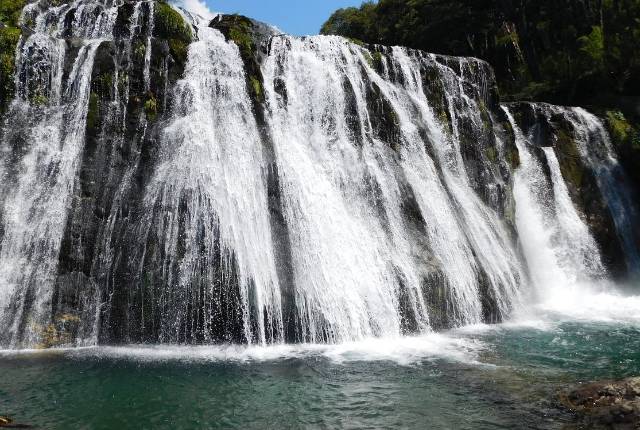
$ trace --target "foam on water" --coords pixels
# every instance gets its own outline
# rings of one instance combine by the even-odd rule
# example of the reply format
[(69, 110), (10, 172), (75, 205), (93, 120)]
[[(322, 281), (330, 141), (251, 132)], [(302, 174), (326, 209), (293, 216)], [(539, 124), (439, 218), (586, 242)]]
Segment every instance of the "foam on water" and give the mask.
[(39, 356), (54, 356), (76, 359), (132, 360), (138, 362), (237, 363), (267, 362), (319, 357), (338, 363), (388, 361), (401, 365), (411, 365), (426, 360), (440, 359), (471, 364), (479, 364), (478, 354), (486, 347), (480, 340), (434, 333), (425, 336), (388, 338), (371, 338), (360, 341), (333, 345), (323, 344), (281, 344), (266, 346), (227, 345), (215, 346), (157, 346), (135, 345), (116, 347), (65, 348), (45, 350), (0, 350), (0, 358)]

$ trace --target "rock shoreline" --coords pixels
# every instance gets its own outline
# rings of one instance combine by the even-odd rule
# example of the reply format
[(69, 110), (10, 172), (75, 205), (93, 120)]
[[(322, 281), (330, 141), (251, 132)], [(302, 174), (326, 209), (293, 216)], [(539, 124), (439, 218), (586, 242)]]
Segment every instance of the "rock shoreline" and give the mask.
[(618, 430), (635, 429), (640, 429), (640, 377), (633, 377), (617, 381), (603, 381), (585, 384), (573, 389), (559, 393), (559, 400), (561, 405), (575, 414), (581, 423), (590, 428), (609, 428)]

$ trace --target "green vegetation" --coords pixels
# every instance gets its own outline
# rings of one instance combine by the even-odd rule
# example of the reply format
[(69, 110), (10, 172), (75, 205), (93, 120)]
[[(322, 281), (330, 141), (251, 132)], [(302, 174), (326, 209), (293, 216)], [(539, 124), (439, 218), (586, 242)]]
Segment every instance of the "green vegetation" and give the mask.
[(495, 163), (498, 161), (498, 152), (496, 148), (494, 147), (487, 147), (484, 152), (487, 158), (490, 162)]
[(113, 75), (110, 71), (109, 73), (103, 73), (93, 79), (92, 84), (92, 88), (96, 94), (102, 96), (109, 95), (113, 87)]
[(90, 95), (87, 115), (86, 126), (88, 130), (93, 130), (96, 126), (98, 121), (99, 113), (99, 98), (97, 94), (91, 91)]
[(0, 0), (0, 21), (5, 25), (13, 27), (17, 27), (21, 12), (26, 3), (26, 0)]
[(258, 36), (255, 31), (254, 24), (249, 18), (237, 14), (233, 15), (225, 15), (221, 19), (216, 21), (214, 26), (229, 40), (233, 41), (239, 47), (240, 55), (245, 67), (247, 89), (254, 103), (258, 104), (264, 101), (263, 79), (257, 55), (257, 46), (256, 39)]
[(623, 113), (619, 111), (608, 111), (603, 114), (606, 119), (605, 123), (614, 145), (620, 156), (620, 160), (629, 175), (636, 184), (640, 184), (640, 127), (636, 124), (630, 123)]
[(634, 130), (630, 123), (626, 119), (623, 113), (616, 111), (606, 111), (606, 118), (607, 126), (614, 142), (632, 144), (630, 138)]
[(253, 76), (249, 76), (249, 78), (251, 85), (252, 94), (255, 100), (260, 101), (264, 101), (264, 96), (261, 82), (260, 81), (257, 77)]
[(176, 62), (183, 66), (186, 62), (188, 50), (188, 46), (193, 39), (193, 37), (190, 26), (186, 23), (181, 15), (164, 1), (157, 1), (155, 9), (155, 15), (154, 36), (167, 40), (170, 50), (172, 56)]
[(134, 46), (133, 52), (135, 57), (140, 58), (138, 59), (144, 58), (146, 51), (146, 46), (144, 42), (138, 41)]
[(627, 96), (640, 96), (640, 0), (441, 0), (380, 0), (376, 3), (366, 2), (359, 8), (347, 8), (336, 11), (322, 27), (321, 33), (338, 35), (371, 43), (407, 46), (435, 53), (478, 57), (491, 63), (495, 69), (501, 93), (505, 99), (518, 100), (525, 99), (565, 104), (617, 104), (616, 97)]
[(42, 106), (48, 103), (48, 97), (41, 92), (41, 90), (39, 90), (30, 95), (30, 102), (35, 106)]
[(20, 17), (21, 11), (25, 4), (25, 0), (0, 0), (0, 112), (4, 111), (8, 102), (13, 98), (14, 91), (15, 55), (15, 50), (20, 38), (21, 31), (18, 27), (18, 22)]
[(252, 56), (255, 50), (255, 45), (251, 33), (251, 23), (249, 19), (243, 16), (237, 15), (233, 15), (229, 17), (228, 26), (228, 38), (232, 40), (239, 48), (243, 57), (248, 57)]
[(584, 169), (578, 147), (573, 137), (566, 132), (565, 129), (560, 129), (556, 135), (557, 144), (561, 155), (559, 158), (560, 166), (562, 174), (566, 181), (573, 185), (574, 189), (579, 190), (581, 189), (584, 177)]
[(157, 101), (154, 95), (150, 93), (147, 97), (147, 99), (144, 104), (144, 110), (147, 117), (150, 121), (156, 120), (155, 119), (157, 115)]

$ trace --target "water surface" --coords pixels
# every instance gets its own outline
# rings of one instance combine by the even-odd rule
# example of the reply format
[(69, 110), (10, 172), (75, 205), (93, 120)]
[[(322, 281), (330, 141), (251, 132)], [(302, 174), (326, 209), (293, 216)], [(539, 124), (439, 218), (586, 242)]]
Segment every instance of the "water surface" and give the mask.
[(450, 332), (411, 338), (373, 340), (330, 346), (321, 345), (257, 347), (224, 346), (212, 347), (157, 347), (145, 346), (107, 347), (50, 351), (4, 351), (0, 355), (0, 412), (40, 428), (169, 428), (173, 429), (204, 428), (444, 428), (467, 429), (523, 428), (559, 429), (573, 422), (573, 417), (555, 406), (556, 392), (583, 381), (640, 375), (640, 313), (619, 313), (636, 298), (618, 298), (618, 306), (607, 313), (583, 307), (583, 314), (566, 315), (543, 307), (535, 316), (495, 326), (472, 326)]

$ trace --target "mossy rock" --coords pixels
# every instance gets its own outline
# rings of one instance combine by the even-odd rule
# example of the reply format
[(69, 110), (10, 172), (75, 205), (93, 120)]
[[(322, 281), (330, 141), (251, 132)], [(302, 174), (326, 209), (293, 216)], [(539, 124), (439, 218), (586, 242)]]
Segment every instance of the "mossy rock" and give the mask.
[(146, 45), (142, 41), (138, 41), (135, 45), (133, 51), (134, 57), (138, 59), (140, 59), (144, 58), (146, 51)]
[(46, 349), (68, 345), (73, 343), (81, 321), (78, 316), (71, 314), (63, 314), (55, 317), (52, 323), (38, 329), (41, 341), (37, 348)]
[(7, 104), (13, 98), (15, 90), (14, 82), (15, 64), (15, 53), (16, 47), (20, 39), (21, 32), (19, 28), (8, 26), (0, 28), (0, 112), (4, 111)]
[(154, 36), (161, 39), (167, 40), (173, 59), (182, 66), (186, 63), (189, 44), (193, 41), (193, 36), (191, 26), (185, 21), (181, 15), (166, 2), (161, 1), (156, 3), (154, 17)]
[(379, 74), (382, 74), (383, 70), (384, 58), (383, 53), (379, 51), (374, 51), (366, 50), (364, 57), (367, 64)]
[(97, 94), (93, 92), (91, 92), (89, 100), (88, 110), (87, 115), (86, 126), (88, 130), (93, 130), (96, 126), (98, 121), (99, 113), (99, 98)]
[(632, 180), (636, 191), (640, 192), (640, 124), (634, 124), (627, 119), (622, 112), (616, 111), (607, 111), (604, 115), (606, 127), (617, 152), (621, 163)]
[(7, 26), (13, 27), (17, 27), (18, 25), (22, 9), (23, 9), (26, 4), (26, 0), (0, 0), (0, 21)]
[(350, 42), (359, 46), (363, 47), (367, 46), (367, 44), (361, 40), (357, 38), (347, 37), (347, 38)]
[(632, 125), (627, 120), (622, 112), (616, 111), (606, 111), (606, 124), (612, 139), (616, 145), (634, 145), (640, 146), (640, 142), (634, 142), (636, 135), (636, 131)]
[(20, 16), (23, 8), (27, 4), (26, 0), (0, 0), (0, 41), (0, 113), (4, 111), (9, 101), (13, 98), (15, 90), (14, 84), (15, 62), (15, 50), (20, 38), (21, 32), (19, 25)]
[(562, 155), (559, 160), (562, 174), (565, 180), (573, 186), (575, 190), (580, 190), (582, 186), (585, 172), (580, 153), (574, 138), (569, 133), (563, 129), (559, 129), (555, 135), (557, 148)]
[(498, 159), (498, 152), (496, 148), (492, 146), (485, 148), (484, 152), (487, 158), (491, 163), (495, 163)]
[(150, 121), (152, 121), (156, 119), (158, 110), (157, 100), (155, 96), (152, 94), (147, 95), (147, 99), (144, 104), (144, 110), (147, 117)]
[(254, 76), (249, 76), (250, 84), (251, 82), (250, 90), (252, 91), (252, 95), (254, 99), (260, 102), (264, 101), (264, 93), (263, 89), (262, 84), (258, 78)]
[(261, 72), (257, 40), (258, 36), (256, 33), (257, 29), (256, 24), (250, 19), (244, 16), (235, 14), (233, 15), (225, 15), (211, 24), (211, 26), (221, 32), (228, 41), (232, 41), (239, 49), (241, 58), (245, 67), (245, 71), (247, 84), (247, 90), (252, 99), (254, 105), (261, 104), (264, 100), (263, 77)]
[(518, 148), (512, 147), (510, 146), (506, 151), (506, 159), (509, 164), (510, 167), (514, 170), (519, 167), (521, 162), (520, 159), (520, 155), (517, 149)]
[(239, 48), (243, 57), (253, 56), (256, 48), (253, 38), (251, 35), (251, 29), (252, 25), (251, 21), (244, 17), (236, 15), (233, 16), (234, 24), (229, 29), (228, 36)]

